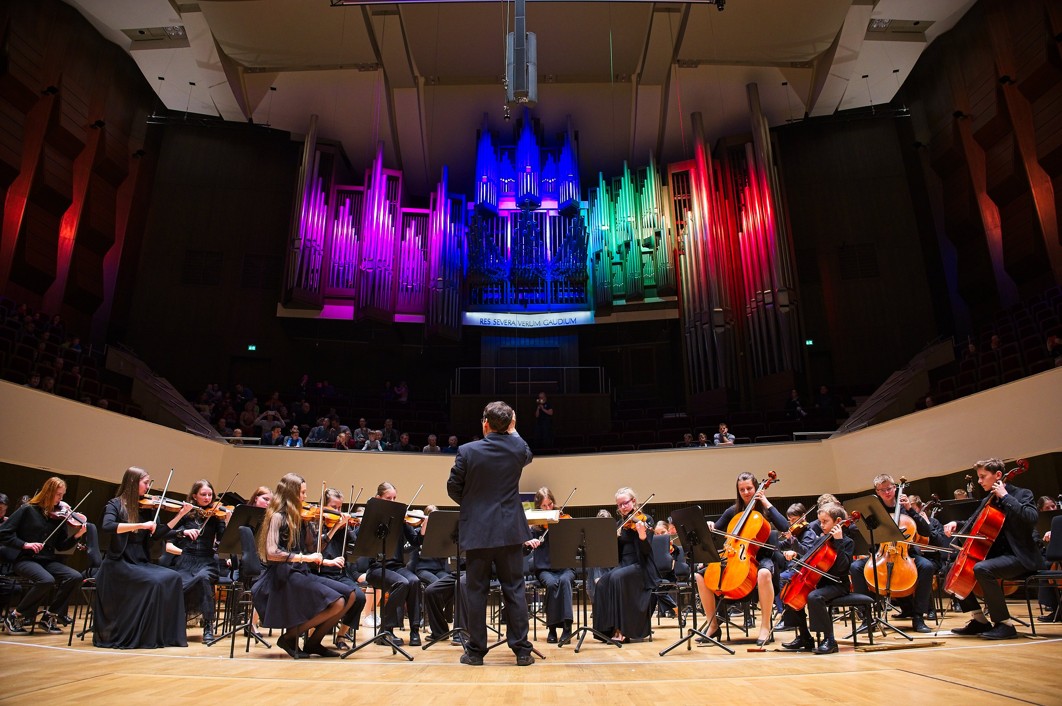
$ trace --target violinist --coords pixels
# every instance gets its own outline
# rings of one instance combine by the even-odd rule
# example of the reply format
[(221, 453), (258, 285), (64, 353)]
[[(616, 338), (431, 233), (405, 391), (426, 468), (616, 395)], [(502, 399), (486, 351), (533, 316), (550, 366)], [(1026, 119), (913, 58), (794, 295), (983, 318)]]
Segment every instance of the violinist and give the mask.
[[(562, 631), (559, 638), (562, 643), (570, 639), (573, 620), (573, 586), (575, 577), (573, 569), (553, 569), (550, 560), (548, 526), (536, 526), (532, 532), (532, 538), (528, 543), (532, 550), (532, 569), (546, 593), (546, 607), (547, 643), (558, 643), (558, 628)], [(555, 499), (551, 490), (547, 487), (541, 487), (536, 493), (534, 501), (536, 510), (556, 510)]]
[[(913, 562), (917, 575), (911, 602), (911, 609), (900, 614), (901, 618), (911, 618), (913, 632), (928, 633), (933, 630), (925, 623), (924, 617), (930, 609), (933, 576), (936, 572), (936, 566), (913, 547), (909, 547), (908, 553)], [(924, 537), (931, 536), (931, 528), (927, 520), (915, 511), (908, 496), (904, 494), (897, 498), (897, 486), (893, 477), (887, 474), (880, 474), (873, 479), (876, 496), (890, 514), (894, 514), (898, 502), (902, 514), (912, 519), (918, 534)], [(854, 592), (869, 595), (874, 592), (865, 575), (864, 569), (868, 559), (864, 558), (852, 562), (850, 572)], [(864, 620), (864, 625), (869, 625), (869, 617)], [(883, 591), (886, 586), (878, 586)]]
[(215, 492), (209, 480), (201, 479), (194, 483), (186, 499), (196, 509), (183, 517), (175, 528), (177, 542), (181, 552), (174, 567), (181, 576), (185, 597), (186, 610), (193, 611), (197, 609), (201, 612), (203, 623), (203, 642), (213, 640), (214, 614), (214, 588), (219, 578), (218, 565), (215, 556), (215, 544), (224, 532), (227, 521), (232, 514), (224, 510), (216, 511)]
[[(1059, 610), (1059, 587), (1046, 582), (1038, 588), (1038, 601), (1045, 614), (1036, 618), (1038, 622), (1062, 622), (1062, 614)], [(1039, 513), (1054, 513), (1058, 508), (1056, 500), (1048, 496), (1040, 496), (1035, 503)], [(1043, 553), (1045, 553), (1051, 539), (1052, 533), (1049, 529), (1038, 539)], [(1052, 562), (1048, 561), (1045, 556), (1041, 565), (1042, 570), (1052, 568)]]
[[(786, 624), (797, 627), (796, 639), (782, 645), (783, 649), (809, 651), (819, 655), (835, 653), (839, 650), (834, 635), (828, 602), (849, 593), (848, 573), (854, 549), (854, 541), (843, 533), (842, 522), (845, 518), (845, 510), (840, 504), (828, 504), (818, 509), (818, 519), (824, 536), (836, 554), (833, 564), (825, 573), (834, 580), (823, 577), (815, 588), (807, 594), (806, 609), (795, 610), (787, 605), (784, 616)], [(823, 634), (823, 640), (816, 646), (808, 627), (809, 617), (812, 629)], [(785, 550), (785, 557), (791, 561), (800, 556), (807, 558), (807, 552), (802, 554), (794, 550)]]
[[(743, 472), (736, 477), (736, 501), (714, 522), (707, 523), (710, 529), (725, 532), (733, 519), (746, 511), (750, 504), (760, 509), (769, 523), (780, 532), (788, 532), (789, 524), (779, 510), (768, 500), (764, 491), (758, 489), (759, 484), (753, 473)], [(755, 583), (762, 615), (757, 646), (762, 646), (774, 640), (770, 634), (772, 609), (775, 597), (775, 576), (777, 572), (773, 555), (774, 548), (756, 548), (756, 570)], [(706, 616), (711, 616), (707, 632), (711, 638), (717, 638), (721, 633), (716, 612), (718, 590), (706, 584), (703, 570), (695, 574), (695, 580)]]
[(649, 637), (651, 630), (652, 591), (660, 581), (652, 551), (650, 529), (653, 525), (653, 518), (643, 513), (632, 515), (638, 504), (636, 493), (628, 486), (617, 490), (615, 497), (619, 517), (618, 525), (619, 565), (598, 579), (593, 598), (593, 629), (622, 643)]
[(181, 577), (171, 569), (151, 562), (151, 544), (172, 535), (172, 530), (193, 507), (188, 503), (173, 503), (168, 521), (161, 515), (156, 523), (158, 507), (141, 507), (152, 480), (146, 471), (138, 467), (130, 467), (125, 471), (116, 496), (106, 504), (100, 529), (112, 536), (96, 578), (97, 589), (94, 616), (93, 644), (98, 647), (130, 649), (186, 646), (186, 620)]
[[(425, 589), (437, 581), (444, 579), (449, 575), (446, 566), (446, 559), (433, 557), (429, 558), (421, 555), (421, 547), (418, 545), (413, 547), (410, 562), (410, 568), (417, 576)], [(434, 504), (428, 504), (423, 510), (425, 517), (420, 526), (421, 537), (425, 535), (430, 515), (438, 509)]]
[(27, 633), (26, 625), (32, 625), (40, 603), (54, 590), (48, 609), (43, 612), (39, 623), (41, 628), (51, 634), (63, 633), (58, 625), (69, 625), (71, 620), (66, 613), (71, 594), (83, 581), (82, 575), (65, 564), (56, 552), (72, 548), (80, 537), (86, 533), (87, 526), (82, 524), (74, 535), (69, 534), (61, 525), (67, 521), (57, 512), (61, 507), (69, 509), (62, 502), (66, 489), (66, 483), (58, 477), (50, 477), (32, 498), (13, 513), (9, 519), (0, 526), (0, 545), (17, 552), (13, 565), (13, 572), (32, 583), (16, 607), (10, 611), (5, 619), (5, 627), (10, 635), (23, 635)]
[[(314, 655), (324, 657), (339, 657), (338, 653), (323, 646), (322, 641), (352, 605), (354, 594), (343, 584), (310, 571), (306, 565), (337, 566), (336, 559), (324, 559), (321, 553), (308, 553), (308, 527), (303, 525), (300, 512), (307, 493), (303, 477), (290, 473), (280, 479), (258, 532), (258, 552), (265, 560), (264, 571), (251, 589), (253, 602), (263, 626), (281, 628), (285, 630), (276, 643), (294, 660)], [(313, 629), (300, 650), (298, 643), (299, 636)]]
[(789, 524), (788, 530), (780, 534), (778, 545), (781, 550), (792, 550), (802, 555), (813, 543), (818, 535), (809, 529), (809, 523), (805, 518), (807, 511), (803, 503), (795, 503), (790, 505), (786, 512), (786, 516)]
[(354, 599), (342, 617), (334, 641), (334, 646), (341, 651), (349, 649), (348, 634), (356, 632), (366, 600), (365, 593), (357, 584), (346, 564), (346, 552), (348, 547), (352, 546), (356, 538), (356, 530), (350, 528), (350, 516), (342, 512), (343, 494), (334, 488), (328, 488), (325, 492), (325, 507), (336, 511), (340, 516), (329, 529), (327, 520), (324, 527), (325, 533), (321, 543), (321, 553), (325, 560), (332, 560), (332, 564), (326, 565), (322, 563), (320, 575), (342, 584), (352, 593)]
[[(401, 626), (402, 619), (398, 609), (404, 605), (406, 615), (410, 623), (409, 645), (414, 646), (422, 645), (419, 630), (421, 622), (421, 595), (419, 578), (407, 568), (403, 559), (403, 544), (419, 545), (421, 541), (420, 531), (406, 523), (402, 525), (405, 542), (399, 542), (394, 555), (381, 566), (377, 560), (373, 561), (366, 575), (367, 583), (388, 596), (381, 609), (380, 631), (389, 633), (392, 641), (399, 645), (404, 644), (402, 639), (394, 635), (394, 630)], [(394, 502), (397, 497), (397, 491), (391, 483), (383, 482), (378, 486), (376, 498)]]
[[(1002, 512), (1004, 519), (1001, 530), (989, 549), (986, 558), (973, 565), (973, 575), (981, 589), (988, 615), (995, 624), (990, 623), (972, 592), (958, 602), (963, 611), (971, 613), (971, 619), (965, 626), (951, 630), (956, 635), (978, 635), (987, 639), (1010, 639), (1018, 636), (1011, 621), (1001, 581), (1020, 577), (1036, 571), (1041, 564), (1041, 557), (1033, 538), (1033, 531), (1038, 517), (1032, 491), (1003, 481), (1005, 466), (1000, 459), (993, 458), (976, 462), (974, 466), (978, 483), (987, 495), (980, 509), (968, 520), (960, 534), (967, 534), (967, 530), (981, 514), (982, 507), (989, 505)], [(950, 522), (943, 526), (945, 534), (950, 537), (957, 531), (957, 522)]]

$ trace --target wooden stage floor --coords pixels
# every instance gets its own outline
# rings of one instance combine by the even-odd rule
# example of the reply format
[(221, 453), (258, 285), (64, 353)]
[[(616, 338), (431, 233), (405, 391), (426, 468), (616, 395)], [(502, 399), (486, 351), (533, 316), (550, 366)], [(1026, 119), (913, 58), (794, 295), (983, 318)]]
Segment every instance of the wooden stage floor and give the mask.
[[(920, 634), (915, 642), (942, 641), (943, 646), (858, 653), (846, 641), (837, 655), (784, 654), (776, 644), (792, 638), (784, 631), (768, 653), (747, 652), (752, 640), (727, 643), (738, 652), (733, 657), (713, 646), (681, 647), (663, 658), (657, 654), (678, 637), (677, 620), (664, 618), (652, 641), (615, 648), (588, 639), (580, 653), (545, 642), (545, 630), (539, 630), (536, 648), (548, 657), (529, 667), (518, 667), (505, 645), (491, 652), (482, 668), (460, 665), (460, 647), (438, 644), (429, 650), (411, 649), (412, 663), (382, 647), (370, 646), (344, 660), (317, 658), (293, 661), (277, 648), (254, 647), (243, 653), (244, 640), (237, 642), (236, 659), (229, 659), (228, 642), (208, 648), (201, 644), (199, 629), (189, 629), (189, 648), (135, 651), (102, 650), (76, 640), (68, 649), (66, 635), (0, 636), (0, 704), (42, 703), (117, 704), (321, 704), (353, 701), (358, 704), (577, 704), (599, 703), (678, 704), (848, 704), (1062, 704), (1062, 624), (1038, 624), (1036, 639), (1019, 625), (1023, 638), (1002, 642)], [(943, 631), (965, 623), (963, 616), (948, 616), (941, 627)], [(894, 636), (875, 640), (878, 645), (897, 645), (906, 641)], [(839, 624), (837, 635), (847, 634)]]

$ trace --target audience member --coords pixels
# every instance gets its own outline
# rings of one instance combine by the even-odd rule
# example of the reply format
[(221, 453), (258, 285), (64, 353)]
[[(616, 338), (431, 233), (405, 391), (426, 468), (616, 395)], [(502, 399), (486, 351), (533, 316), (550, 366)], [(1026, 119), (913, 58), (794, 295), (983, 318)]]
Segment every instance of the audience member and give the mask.
[(443, 450), (437, 445), (437, 436), (434, 434), (429, 434), (428, 439), (428, 444), (422, 448), (422, 453), (439, 453)]
[(735, 436), (728, 431), (728, 426), (725, 422), (719, 424), (719, 429), (713, 438), (713, 444), (717, 446), (735, 445)]
[(359, 418), (357, 428), (353, 430), (352, 437), (355, 443), (361, 446), (367, 441), (369, 440), (371, 430), (367, 427), (366, 418)]
[(395, 397), (395, 401), (403, 404), (408, 402), (409, 389), (405, 380), (402, 380), (395, 386), (393, 390)]
[(410, 437), (408, 433), (402, 433), (399, 438), (399, 443), (392, 447), (391, 450), (401, 452), (420, 452), (420, 449), (410, 443)]
[(398, 445), (400, 437), (398, 430), (394, 428), (392, 419), (385, 419), (384, 425), (381, 431), (381, 440), (384, 446), (384, 448), (389, 450)]
[(290, 430), (290, 435), (284, 438), (283, 444), (285, 447), (300, 448), (304, 446), (303, 441), (300, 434), (300, 430), (298, 426), (293, 426)]
[(244, 443), (242, 429), (236, 428), (232, 430), (231, 436), (230, 443), (234, 445), (241, 445)]
[(1051, 358), (1055, 367), (1062, 367), (1062, 337), (1055, 334), (1047, 336), (1046, 347), (1049, 358)]
[(286, 442), (282, 433), (282, 428), (279, 422), (276, 422), (267, 434), (262, 437), (262, 445), (269, 446), (281, 446)]
[(384, 449), (381, 440), (381, 431), (377, 430), (370, 430), (368, 438), (360, 450), (365, 451), (383, 451)]
[(455, 434), (448, 437), (448, 446), (442, 449), (442, 453), (449, 454), (457, 454), (459, 445), (458, 442), (458, 438)]
[(800, 399), (798, 390), (794, 388), (791, 390), (789, 399), (785, 402), (785, 414), (786, 418), (791, 420), (800, 419), (807, 416), (807, 412), (803, 409), (803, 405)]
[(683, 435), (683, 439), (681, 443), (677, 444), (677, 447), (682, 448), (689, 448), (697, 446), (696, 442), (694, 442), (692, 433), (686, 433)]
[(709, 441), (706, 432), (699, 432), (698, 435), (696, 446), (701, 447), (708, 447), (712, 445)]
[(547, 394), (543, 391), (538, 394), (536, 401), (535, 420), (536, 418), (535, 439), (536, 445), (541, 448), (552, 448), (554, 444), (553, 431), (553, 419), (554, 410), (548, 401)]
[(821, 384), (816, 402), (816, 407), (824, 418), (833, 422), (836, 420), (839, 410), (837, 400), (832, 394), (828, 386)]

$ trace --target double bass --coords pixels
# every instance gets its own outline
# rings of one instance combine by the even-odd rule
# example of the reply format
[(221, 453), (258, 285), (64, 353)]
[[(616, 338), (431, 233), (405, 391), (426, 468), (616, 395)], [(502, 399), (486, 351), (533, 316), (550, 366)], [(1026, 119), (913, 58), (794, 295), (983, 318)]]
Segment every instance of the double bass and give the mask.
[[(986, 558), (1004, 523), (1005, 515), (995, 504), (996, 497), (994, 493), (988, 493), (976, 515), (963, 528), (961, 534), (967, 538), (945, 580), (944, 591), (963, 600), (978, 587), (974, 572), (974, 566)], [(1029, 467), (1027, 459), (1016, 459), (1016, 467), (1004, 473), (999, 482), (1006, 484), (1014, 477), (1027, 471)]]
[[(908, 543), (890, 542), (880, 545), (877, 554), (867, 561), (864, 567), (864, 576), (870, 590), (876, 590), (898, 598), (913, 595), (918, 578), (916, 564), (910, 555)], [(915, 520), (902, 512), (900, 498), (907, 484), (906, 478), (901, 477), (896, 489), (894, 514), (893, 518), (908, 542), (918, 542)]]
[[(725, 533), (727, 538), (720, 552), (720, 562), (708, 564), (704, 571), (705, 586), (727, 598), (740, 599), (748, 595), (756, 585), (758, 566), (755, 557), (758, 548), (764, 545), (770, 534), (771, 528), (769, 521), (759, 512), (753, 509), (757, 503), (753, 501), (748, 503), (743, 513), (730, 521)], [(776, 472), (770, 471), (757, 490), (757, 494), (778, 480)]]
[[(829, 542), (830, 533), (826, 533), (821, 536), (807, 553), (796, 562), (800, 567), (799, 571), (794, 575), (782, 590), (780, 596), (783, 603), (796, 611), (802, 610), (806, 605), (809, 593), (817, 587), (821, 578), (829, 576), (828, 572), (832, 568), (837, 557), (837, 552)], [(860, 513), (854, 511), (849, 517), (838, 524), (846, 528), (861, 517)]]

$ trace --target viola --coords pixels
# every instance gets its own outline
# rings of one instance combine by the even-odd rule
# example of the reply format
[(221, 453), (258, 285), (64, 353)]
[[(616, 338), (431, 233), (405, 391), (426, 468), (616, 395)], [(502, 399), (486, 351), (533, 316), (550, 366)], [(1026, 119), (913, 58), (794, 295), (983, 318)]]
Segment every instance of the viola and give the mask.
[(636, 512), (620, 527), (623, 529), (628, 529), (635, 530), (638, 522), (646, 523), (649, 517), (645, 514), (640, 512)]
[[(756, 585), (756, 575), (759, 568), (755, 558), (756, 550), (750, 549), (750, 545), (761, 546), (769, 537), (771, 528), (769, 523), (763, 515), (754, 509), (756, 502), (750, 502), (742, 514), (733, 518), (728, 525), (726, 532), (727, 537), (720, 552), (720, 562), (707, 564), (704, 575), (705, 586), (726, 598), (741, 599), (748, 595)], [(760, 484), (757, 493), (767, 489), (772, 483), (779, 482), (776, 472), (771, 471)]]
[[(889, 542), (881, 545), (876, 555), (864, 564), (864, 576), (871, 591), (875, 591), (875, 587), (883, 594), (887, 593), (893, 597), (905, 597), (914, 594), (917, 581), (917, 567), (913, 558), (909, 553), (909, 544), (900, 542)], [(907, 484), (906, 479), (902, 476), (896, 490), (894, 515), (893, 519), (900, 528), (907, 542), (916, 542), (925, 544), (925, 540), (918, 538), (915, 521), (909, 516), (903, 513), (900, 498)]]
[[(837, 553), (829, 541), (831, 534), (826, 532), (797, 563), (801, 567), (782, 590), (780, 596), (784, 604), (797, 611), (801, 610), (806, 606), (808, 594), (817, 587), (821, 578), (826, 576), (836, 561)], [(847, 527), (860, 518), (860, 513), (854, 512), (846, 519), (839, 523), (843, 527)]]
[[(962, 534), (968, 536), (945, 580), (944, 590), (960, 599), (965, 599), (978, 586), (974, 574), (974, 565), (985, 559), (1002, 527), (1006, 516), (995, 504), (996, 497), (994, 493), (989, 493), (975, 517), (963, 529)], [(1012, 478), (1028, 470), (1029, 466), (1027, 459), (1017, 459), (1015, 468), (1004, 473), (1000, 481), (1005, 484)]]

